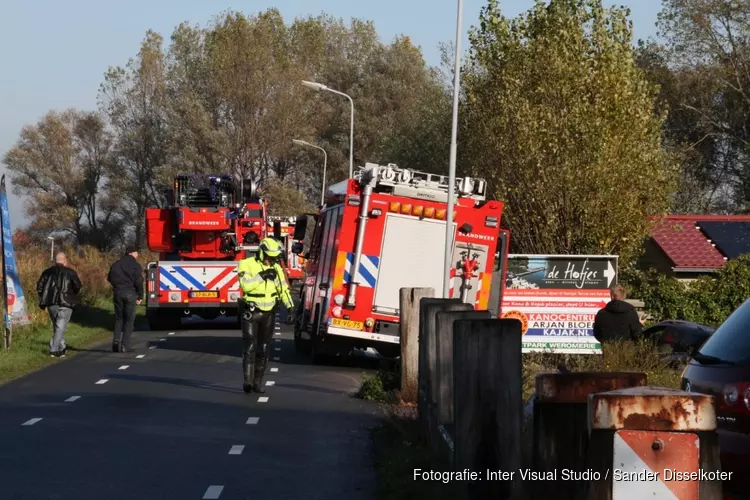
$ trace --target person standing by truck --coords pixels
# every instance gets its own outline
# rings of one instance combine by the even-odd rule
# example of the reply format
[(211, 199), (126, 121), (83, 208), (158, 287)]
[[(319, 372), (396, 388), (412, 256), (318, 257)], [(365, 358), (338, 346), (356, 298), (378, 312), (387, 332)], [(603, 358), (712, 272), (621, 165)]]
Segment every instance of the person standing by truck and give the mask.
[(243, 292), (238, 304), (241, 317), (243, 348), (243, 389), (245, 393), (265, 393), (262, 383), (265, 372), (270, 342), (273, 335), (276, 313), (280, 301), (287, 309), (287, 325), (293, 320), (293, 302), (285, 274), (280, 265), (282, 254), (281, 244), (273, 238), (265, 238), (260, 242), (258, 251), (255, 256), (241, 260), (238, 265), (240, 285)]
[(143, 269), (137, 260), (138, 254), (138, 249), (134, 247), (129, 247), (125, 255), (115, 262), (109, 270), (108, 279), (113, 288), (113, 295), (115, 318), (113, 344), (112, 348), (113, 352), (132, 352), (130, 340), (134, 327), (136, 312), (136, 306), (141, 304), (144, 291), (144, 280)]

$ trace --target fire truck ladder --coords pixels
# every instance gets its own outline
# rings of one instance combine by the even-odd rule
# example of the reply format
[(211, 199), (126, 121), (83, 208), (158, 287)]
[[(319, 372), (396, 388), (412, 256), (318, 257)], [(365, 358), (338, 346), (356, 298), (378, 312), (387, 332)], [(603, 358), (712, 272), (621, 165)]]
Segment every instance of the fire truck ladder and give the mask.
[[(369, 163), (364, 167), (360, 167), (354, 177), (361, 183), (371, 174), (375, 183), (373, 188), (380, 192), (387, 192), (396, 195), (425, 199), (438, 202), (447, 202), (450, 189), (448, 176), (428, 173), (410, 169), (403, 169), (394, 164), (383, 166)], [(463, 197), (467, 197), (480, 201), (485, 201), (487, 184), (484, 179), (466, 177), (456, 179), (454, 192)]]

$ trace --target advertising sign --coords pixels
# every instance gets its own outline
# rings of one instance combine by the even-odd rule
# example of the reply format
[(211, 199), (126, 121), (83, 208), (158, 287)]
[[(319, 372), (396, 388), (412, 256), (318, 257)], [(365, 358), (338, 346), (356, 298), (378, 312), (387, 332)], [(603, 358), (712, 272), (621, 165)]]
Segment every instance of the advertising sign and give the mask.
[(4, 174), (0, 180), (0, 221), (2, 225), (2, 242), (5, 285), (4, 290), (6, 299), (5, 324), (7, 329), (13, 326), (30, 324), (30, 319), (18, 273), (12, 239), (12, 234), (7, 194)]
[(511, 254), (508, 258), (506, 284), (502, 302), (502, 318), (517, 318), (522, 322), (523, 352), (542, 352), (576, 354), (601, 354), (601, 345), (593, 335), (593, 324), (596, 313), (610, 301), (610, 289), (616, 282), (618, 256), (556, 255), (525, 255)]

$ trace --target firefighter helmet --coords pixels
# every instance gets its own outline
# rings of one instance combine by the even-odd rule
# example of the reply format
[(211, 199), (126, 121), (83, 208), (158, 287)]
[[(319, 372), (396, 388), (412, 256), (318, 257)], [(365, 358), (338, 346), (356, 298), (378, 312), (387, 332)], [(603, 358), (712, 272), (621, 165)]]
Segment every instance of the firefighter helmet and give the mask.
[(281, 256), (283, 250), (281, 245), (278, 241), (273, 238), (267, 237), (262, 240), (259, 245), (258, 256), (259, 260), (263, 261), (267, 257), (272, 260), (278, 260)]

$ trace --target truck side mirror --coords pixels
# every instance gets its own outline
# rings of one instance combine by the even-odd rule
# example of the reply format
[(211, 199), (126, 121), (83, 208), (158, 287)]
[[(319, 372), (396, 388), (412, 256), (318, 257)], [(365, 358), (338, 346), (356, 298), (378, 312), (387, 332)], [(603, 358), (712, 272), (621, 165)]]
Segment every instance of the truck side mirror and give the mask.
[(305, 215), (301, 215), (296, 218), (296, 222), (294, 228), (293, 240), (301, 241), (305, 239), (306, 233), (306, 228), (308, 219)]
[(300, 242), (294, 242), (290, 251), (294, 254), (298, 255), (302, 253), (303, 251), (303, 244)]
[(281, 240), (281, 228), (280, 221), (275, 221), (273, 224), (273, 237), (277, 240)]

